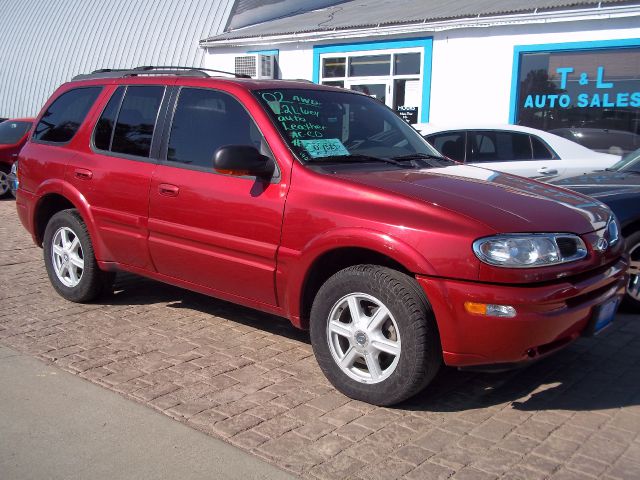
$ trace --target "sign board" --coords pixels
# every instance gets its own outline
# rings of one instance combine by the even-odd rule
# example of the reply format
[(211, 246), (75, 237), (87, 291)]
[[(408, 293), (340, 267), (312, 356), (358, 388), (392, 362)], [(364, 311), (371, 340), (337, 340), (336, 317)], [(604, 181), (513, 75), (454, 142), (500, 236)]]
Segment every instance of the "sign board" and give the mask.
[(409, 124), (413, 124), (418, 123), (418, 115), (419, 107), (398, 106), (396, 110), (398, 114), (403, 120)]

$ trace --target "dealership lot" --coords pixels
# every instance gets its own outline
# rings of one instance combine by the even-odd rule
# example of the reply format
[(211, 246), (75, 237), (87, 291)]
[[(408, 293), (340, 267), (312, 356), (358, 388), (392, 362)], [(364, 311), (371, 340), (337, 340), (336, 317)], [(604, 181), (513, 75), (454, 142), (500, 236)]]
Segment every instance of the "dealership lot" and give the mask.
[(620, 313), (612, 327), (598, 338), (581, 340), (564, 351), (525, 370), (498, 374), (485, 374), (444, 370), (429, 390), (395, 408), (379, 408), (342, 396), (329, 385), (315, 362), (307, 334), (296, 330), (285, 320), (152, 281), (122, 274), (117, 281), (115, 294), (90, 305), (66, 303), (50, 286), (42, 261), (42, 251), (35, 247), (16, 217), (14, 201), (0, 201), (0, 343), (29, 354), (164, 413), (192, 427), (224, 440), (305, 478), (479, 478), (640, 478), (640, 314)]

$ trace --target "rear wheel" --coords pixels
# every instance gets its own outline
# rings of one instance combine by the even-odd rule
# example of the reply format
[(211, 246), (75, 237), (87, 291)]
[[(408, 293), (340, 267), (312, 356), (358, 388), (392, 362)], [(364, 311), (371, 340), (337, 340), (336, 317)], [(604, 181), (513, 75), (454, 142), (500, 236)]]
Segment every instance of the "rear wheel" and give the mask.
[(633, 233), (626, 238), (627, 251), (629, 252), (631, 262), (629, 283), (627, 288), (626, 303), (635, 311), (640, 311), (640, 231), (638, 231)]
[(44, 248), (44, 259), (48, 275), (53, 286), (58, 293), (67, 300), (80, 303), (88, 302), (96, 298), (111, 286), (114, 277), (112, 273), (100, 270), (95, 259), (92, 243), (87, 228), (77, 210), (70, 209), (57, 212), (49, 221), (45, 231), (43, 244)]
[(408, 398), (426, 386), (436, 374), (442, 362), (440, 343), (434, 318), (426, 298), (413, 278), (392, 269), (373, 265), (357, 265), (338, 272), (321, 287), (313, 303), (311, 314), (311, 340), (318, 363), (326, 376), (335, 387), (349, 397), (378, 405), (392, 405)]
[(8, 176), (10, 169), (4, 165), (0, 165), (0, 198), (8, 197), (11, 191), (9, 185)]

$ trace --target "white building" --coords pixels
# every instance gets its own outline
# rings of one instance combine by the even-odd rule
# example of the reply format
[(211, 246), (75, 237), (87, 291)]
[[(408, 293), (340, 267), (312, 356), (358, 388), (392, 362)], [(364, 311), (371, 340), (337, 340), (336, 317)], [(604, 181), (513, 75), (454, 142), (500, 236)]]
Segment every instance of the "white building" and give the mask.
[[(351, 0), (333, 6), (244, 27), (204, 39), (199, 44), (206, 49), (205, 63), (207, 67), (233, 71), (246, 65), (247, 57), (262, 55), (258, 62), (276, 59), (275, 75), (284, 78), (299, 78), (368, 92), (399, 112), (408, 120), (440, 124), (457, 122), (516, 123), (547, 129), (579, 125), (640, 132), (640, 2), (548, 0), (481, 0), (470, 2), (451, 0)], [(271, 75), (270, 69), (259, 69), (254, 74)]]

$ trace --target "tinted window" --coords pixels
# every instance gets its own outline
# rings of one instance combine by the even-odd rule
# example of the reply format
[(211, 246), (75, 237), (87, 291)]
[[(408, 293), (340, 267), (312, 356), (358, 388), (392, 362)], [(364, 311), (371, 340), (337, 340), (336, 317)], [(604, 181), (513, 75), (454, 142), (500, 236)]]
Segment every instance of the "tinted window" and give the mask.
[(36, 140), (60, 143), (68, 142), (73, 138), (100, 92), (103, 87), (87, 87), (69, 91), (63, 94), (52, 103), (42, 117), (35, 129), (33, 137)]
[(421, 54), (417, 52), (415, 53), (395, 54), (394, 59), (394, 74), (399, 75), (420, 74), (420, 60)]
[(167, 157), (168, 161), (201, 167), (212, 168), (212, 161), (215, 151), (219, 148), (226, 145), (250, 145), (255, 147), (263, 154), (270, 156), (266, 144), (252, 119), (239, 102), (227, 94), (211, 90), (183, 88), (180, 93), (171, 128)]
[(102, 114), (96, 125), (94, 135), (94, 143), (97, 149), (110, 150), (112, 134), (115, 121), (125, 88), (126, 87), (119, 87), (112, 96)]
[(345, 57), (339, 57), (335, 58), (323, 58), (323, 77), (344, 77), (346, 69), (346, 61)]
[(365, 56), (358, 56), (350, 57), (349, 62), (349, 76), (370, 76), (389, 75), (391, 70), (391, 55), (367, 55)]
[(533, 160), (545, 160), (554, 159), (555, 155), (544, 142), (537, 137), (531, 135), (531, 139), (533, 150)]
[(528, 135), (519, 133), (494, 131), (483, 131), (481, 132), (471, 132), (469, 140), (471, 149), (469, 162), (488, 162), (499, 161), (532, 160), (532, 153), (530, 141)]
[(164, 87), (158, 86), (128, 86), (118, 117), (112, 143), (111, 151), (135, 156), (148, 157), (150, 152), (151, 142), (156, 121), (158, 111), (164, 92)]
[(31, 126), (30, 122), (5, 121), (5, 122), (0, 123), (0, 144), (11, 145), (15, 144), (24, 136)]
[(465, 158), (465, 132), (449, 132), (445, 133), (427, 136), (427, 139), (438, 151), (449, 158), (462, 162)]

